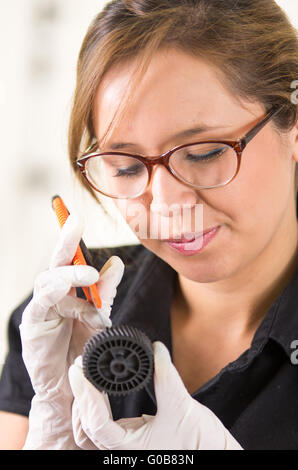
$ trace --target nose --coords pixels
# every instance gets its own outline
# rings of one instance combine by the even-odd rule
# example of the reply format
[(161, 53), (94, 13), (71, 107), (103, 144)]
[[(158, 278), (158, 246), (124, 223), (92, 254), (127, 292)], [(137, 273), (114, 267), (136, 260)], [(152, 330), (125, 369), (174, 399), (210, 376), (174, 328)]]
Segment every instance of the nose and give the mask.
[(196, 191), (180, 182), (165, 168), (161, 165), (156, 165), (153, 170), (150, 187), (152, 198), (150, 209), (153, 213), (166, 217), (178, 215), (185, 204), (189, 208), (194, 207), (198, 202), (198, 196)]

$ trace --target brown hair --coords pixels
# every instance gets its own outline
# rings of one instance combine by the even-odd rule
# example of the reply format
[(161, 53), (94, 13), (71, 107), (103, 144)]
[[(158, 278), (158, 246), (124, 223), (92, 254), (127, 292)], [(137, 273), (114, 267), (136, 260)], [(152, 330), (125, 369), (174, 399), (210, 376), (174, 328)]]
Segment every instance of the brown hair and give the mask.
[(291, 129), (297, 121), (297, 107), (291, 98), (294, 90), (291, 85), (298, 77), (298, 39), (297, 32), (282, 9), (272, 0), (111, 0), (94, 19), (89, 27), (81, 47), (77, 65), (77, 80), (69, 128), (69, 156), (72, 167), (80, 181), (98, 202), (97, 196), (81, 177), (76, 165), (76, 160), (86, 148), (92, 146), (96, 138), (93, 126), (93, 107), (95, 94), (99, 84), (111, 66), (124, 60), (137, 59), (135, 78), (128, 89), (126, 99), (120, 104), (116, 114), (107, 131), (111, 131), (124, 113), (135, 88), (138, 84), (146, 70), (154, 53), (162, 47), (176, 47), (183, 51), (206, 60), (218, 69), (226, 85), (236, 96), (261, 103), (266, 113), (272, 106), (286, 105), (273, 121), (277, 130), (282, 133)]

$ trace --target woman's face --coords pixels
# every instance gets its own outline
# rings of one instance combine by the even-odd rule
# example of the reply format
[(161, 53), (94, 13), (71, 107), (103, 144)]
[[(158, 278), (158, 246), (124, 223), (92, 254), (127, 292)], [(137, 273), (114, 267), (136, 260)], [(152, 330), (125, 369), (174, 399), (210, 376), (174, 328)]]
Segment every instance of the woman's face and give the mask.
[[(144, 194), (135, 199), (113, 200), (128, 223), (133, 227), (134, 205), (144, 208), (149, 235), (152, 221), (167, 225), (170, 229), (167, 237), (161, 236), (161, 230), (151, 238), (145, 238), (140, 231), (140, 225), (134, 228), (141, 243), (170, 265), (180, 274), (189, 279), (201, 282), (212, 282), (232, 276), (258, 258), (268, 247), (289, 222), (289, 215), (293, 216), (295, 164), (297, 158), (296, 127), (282, 139), (269, 122), (248, 145), (243, 154), (240, 170), (236, 178), (228, 185), (211, 189), (197, 190), (178, 182), (161, 164), (154, 167), (151, 184)], [(109, 137), (101, 151), (112, 150), (112, 143), (130, 143), (116, 150), (147, 156), (159, 155), (176, 146), (204, 140), (235, 140), (241, 137), (265, 116), (261, 104), (236, 99), (223, 85), (218, 72), (205, 62), (175, 49), (158, 51), (152, 61), (130, 104), (125, 117)], [(126, 90), (135, 64), (128, 62), (112, 67), (105, 76), (97, 91), (94, 110), (94, 122), (97, 140), (100, 142)], [(177, 237), (195, 230), (200, 232), (215, 227), (220, 227), (208, 244), (198, 251), (198, 243), (194, 249), (177, 250), (163, 239)], [(179, 218), (174, 221), (175, 213), (166, 210), (174, 204), (181, 208), (188, 207), (184, 221), (182, 212), (181, 226), (176, 225)], [(187, 137), (173, 137), (184, 130), (193, 127), (210, 128)], [(188, 223), (191, 214), (191, 231)]]

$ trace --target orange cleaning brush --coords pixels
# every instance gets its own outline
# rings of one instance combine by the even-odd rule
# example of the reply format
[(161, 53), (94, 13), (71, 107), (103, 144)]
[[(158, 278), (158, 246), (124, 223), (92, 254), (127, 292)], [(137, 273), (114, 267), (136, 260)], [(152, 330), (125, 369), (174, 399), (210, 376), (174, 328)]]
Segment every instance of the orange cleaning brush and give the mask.
[[(52, 199), (52, 206), (59, 222), (61, 229), (69, 216), (69, 212), (60, 196), (56, 195)], [(88, 265), (86, 264), (92, 265), (91, 261), (91, 257), (86, 246), (82, 240), (81, 240), (75, 255), (73, 259), (72, 264), (77, 265)], [(93, 303), (98, 311), (101, 308), (102, 304), (97, 288), (95, 284), (88, 287), (82, 287), (85, 295), (88, 301)]]

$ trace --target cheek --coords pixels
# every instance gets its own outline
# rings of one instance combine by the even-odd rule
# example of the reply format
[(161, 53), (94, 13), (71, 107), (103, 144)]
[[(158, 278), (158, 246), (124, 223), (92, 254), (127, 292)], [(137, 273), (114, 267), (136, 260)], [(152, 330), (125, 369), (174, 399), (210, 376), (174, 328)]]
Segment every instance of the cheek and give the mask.
[(274, 134), (265, 132), (261, 138), (251, 142), (243, 152), (240, 170), (235, 180), (225, 188), (222, 188), (222, 197), (218, 199), (222, 201), (222, 210), (227, 213), (234, 228), (250, 236), (258, 237), (258, 232), (262, 231), (265, 237), (270, 231), (275, 230), (278, 223), (281, 219), (287, 207), (292, 184), (291, 165), (291, 157), (288, 150), (281, 143), (279, 137)]

